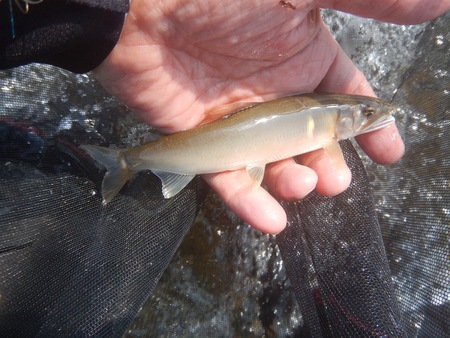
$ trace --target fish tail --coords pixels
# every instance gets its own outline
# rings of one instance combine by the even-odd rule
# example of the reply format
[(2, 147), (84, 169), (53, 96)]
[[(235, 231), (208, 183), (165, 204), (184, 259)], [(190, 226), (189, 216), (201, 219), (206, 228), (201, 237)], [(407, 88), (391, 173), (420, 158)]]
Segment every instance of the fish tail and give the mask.
[(124, 151), (119, 149), (114, 149), (91, 145), (82, 145), (81, 148), (87, 152), (92, 158), (105, 166), (107, 170), (102, 182), (102, 190), (103, 204), (105, 205), (113, 199), (118, 193), (127, 181), (131, 178), (132, 172), (128, 167), (124, 155)]

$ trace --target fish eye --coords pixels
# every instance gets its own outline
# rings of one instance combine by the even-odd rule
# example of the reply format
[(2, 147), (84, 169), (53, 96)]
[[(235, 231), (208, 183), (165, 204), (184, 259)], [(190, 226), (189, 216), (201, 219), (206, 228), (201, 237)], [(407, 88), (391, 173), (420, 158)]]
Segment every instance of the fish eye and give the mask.
[(365, 107), (363, 111), (363, 115), (366, 117), (370, 117), (374, 115), (375, 113), (375, 108), (370, 106), (366, 107)]

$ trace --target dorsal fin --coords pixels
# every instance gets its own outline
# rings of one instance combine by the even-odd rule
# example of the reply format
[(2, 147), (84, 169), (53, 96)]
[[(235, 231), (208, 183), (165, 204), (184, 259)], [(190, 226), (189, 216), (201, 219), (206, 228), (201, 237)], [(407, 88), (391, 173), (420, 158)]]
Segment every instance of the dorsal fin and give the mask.
[(220, 119), (225, 118), (237, 113), (255, 106), (261, 104), (261, 102), (235, 102), (228, 104), (220, 105), (214, 108), (210, 111), (206, 112), (204, 120), (199, 125), (204, 125)]

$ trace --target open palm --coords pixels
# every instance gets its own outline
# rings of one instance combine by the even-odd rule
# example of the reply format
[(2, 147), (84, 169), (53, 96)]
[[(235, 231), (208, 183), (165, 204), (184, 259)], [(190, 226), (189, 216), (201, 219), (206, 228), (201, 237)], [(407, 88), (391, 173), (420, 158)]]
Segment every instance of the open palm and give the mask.
[[(150, 124), (167, 133), (188, 129), (197, 126), (215, 106), (236, 101), (261, 101), (293, 93), (319, 91), (374, 95), (364, 77), (344, 54), (322, 22), (316, 1), (301, 1), (294, 9), (282, 6), (274, 0), (217, 1), (169, 0), (163, 1), (133, 0), (120, 40), (111, 54), (95, 71), (97, 77), (104, 86)], [(296, 159), (288, 159), (269, 165), (266, 172), (265, 183), (274, 194), (284, 199), (293, 200), (302, 198), (314, 188), (324, 195), (335, 195), (346, 189), (350, 181), (350, 173), (345, 164), (333, 166), (323, 151), (315, 151)], [(260, 230), (271, 233), (279, 232), (286, 225), (286, 215), (276, 200), (262, 187), (254, 189), (251, 180), (243, 170), (203, 176), (207, 181), (239, 216)], [(362, 148), (378, 163), (393, 163), (401, 157), (404, 147), (394, 125), (358, 138)]]

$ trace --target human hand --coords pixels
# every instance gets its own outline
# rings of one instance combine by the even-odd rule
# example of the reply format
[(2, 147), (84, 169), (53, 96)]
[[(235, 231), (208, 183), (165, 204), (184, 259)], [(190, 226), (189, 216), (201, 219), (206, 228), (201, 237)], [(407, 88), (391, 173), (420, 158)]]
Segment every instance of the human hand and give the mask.
[[(293, 10), (279, 6), (277, 0), (220, 1), (169, 0), (163, 1), (133, 0), (119, 42), (109, 56), (95, 71), (96, 76), (105, 87), (146, 121), (164, 132), (169, 133), (191, 128), (199, 124), (210, 110), (218, 105), (238, 101), (262, 101), (297, 92), (335, 92), (366, 95), (374, 95), (367, 81), (342, 51), (322, 22), (317, 5), (327, 6), (330, 1), (303, 1)], [(334, 165), (323, 151), (318, 150), (298, 157), (299, 164), (292, 158), (268, 165), (264, 182), (275, 195), (285, 200), (299, 200), (315, 188), (323, 195), (335, 195), (346, 189), (350, 182), (350, 172), (345, 165)], [(259, 230), (275, 234), (285, 228), (286, 214), (274, 197), (261, 187), (253, 188), (253, 183), (245, 170), (238, 170), (203, 176), (236, 214)], [(404, 147), (396, 127), (392, 126), (359, 137), (358, 141), (363, 149), (374, 161), (386, 164), (395, 162), (403, 155)], [(394, 13), (380, 11), (380, 18), (394, 18)], [(357, 6), (359, 15), (371, 13), (368, 8)], [(375, 5), (386, 9), (389, 1), (380, 1)], [(404, 0), (396, 3), (419, 3), (420, 0)], [(435, 7), (435, 16), (442, 9)]]

